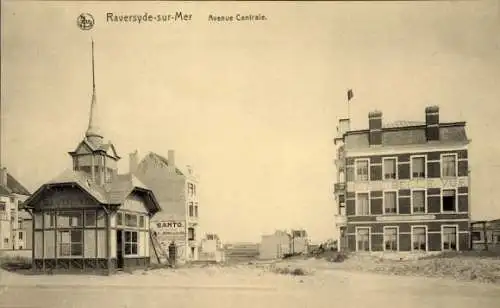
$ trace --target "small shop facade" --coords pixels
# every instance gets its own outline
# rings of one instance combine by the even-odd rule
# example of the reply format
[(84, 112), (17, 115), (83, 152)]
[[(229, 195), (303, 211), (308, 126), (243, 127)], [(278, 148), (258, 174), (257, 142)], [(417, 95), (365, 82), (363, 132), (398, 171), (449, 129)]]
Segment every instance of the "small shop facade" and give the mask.
[(68, 271), (102, 271), (113, 272), (117, 270), (144, 267), (148, 266), (150, 261), (150, 245), (149, 222), (151, 217), (159, 210), (159, 206), (154, 196), (150, 190), (140, 187), (132, 187), (124, 191), (100, 191), (98, 186), (93, 187), (92, 182), (83, 183), (76, 178), (74, 181), (44, 184), (26, 203), (33, 216), (33, 270), (45, 272), (57, 270)]

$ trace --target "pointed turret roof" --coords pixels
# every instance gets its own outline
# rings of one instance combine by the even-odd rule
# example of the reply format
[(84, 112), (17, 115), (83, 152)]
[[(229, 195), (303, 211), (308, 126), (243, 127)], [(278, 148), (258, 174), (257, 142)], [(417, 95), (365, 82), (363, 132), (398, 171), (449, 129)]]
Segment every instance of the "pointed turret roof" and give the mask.
[(96, 94), (95, 77), (94, 54), (94, 42), (92, 39), (92, 88), (93, 90), (90, 110), (88, 127), (85, 135), (88, 140), (96, 146), (101, 145), (103, 137), (99, 127), (99, 123), (97, 123), (97, 107)]

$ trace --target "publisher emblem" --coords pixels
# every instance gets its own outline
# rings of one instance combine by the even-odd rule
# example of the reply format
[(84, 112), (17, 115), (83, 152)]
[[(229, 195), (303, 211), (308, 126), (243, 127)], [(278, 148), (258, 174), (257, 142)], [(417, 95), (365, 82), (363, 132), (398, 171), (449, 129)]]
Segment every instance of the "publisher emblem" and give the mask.
[(88, 13), (81, 13), (77, 18), (77, 26), (82, 30), (89, 30), (93, 28), (95, 21), (94, 23), (94, 19), (92, 15)]

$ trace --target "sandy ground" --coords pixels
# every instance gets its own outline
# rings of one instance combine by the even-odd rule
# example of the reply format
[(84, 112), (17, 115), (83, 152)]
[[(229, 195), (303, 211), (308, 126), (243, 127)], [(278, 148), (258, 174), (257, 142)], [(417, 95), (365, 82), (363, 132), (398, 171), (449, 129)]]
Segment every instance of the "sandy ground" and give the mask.
[(279, 275), (273, 272), (266, 266), (246, 266), (189, 268), (172, 270), (162, 269), (145, 272), (139, 271), (133, 274), (124, 273), (108, 277), (75, 275), (27, 276), (0, 271), (0, 307), (110, 307), (215, 307), (219, 308), (276, 307), (296, 308), (301, 307), (330, 307), (341, 304), (343, 308), (368, 306), (385, 308), (395, 306), (412, 308), (431, 307), (464, 307), (477, 306), (483, 308), (500, 307), (500, 285), (456, 281), (447, 279), (391, 276), (376, 274), (346, 271), (336, 268), (334, 264), (316, 260), (304, 261), (278, 265), (304, 268), (311, 274), (306, 276)]

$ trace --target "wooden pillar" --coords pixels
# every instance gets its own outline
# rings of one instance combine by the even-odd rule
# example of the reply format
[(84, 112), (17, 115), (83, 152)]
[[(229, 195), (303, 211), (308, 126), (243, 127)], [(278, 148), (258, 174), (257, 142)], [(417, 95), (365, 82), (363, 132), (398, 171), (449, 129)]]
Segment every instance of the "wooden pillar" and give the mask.
[(57, 210), (55, 210), (51, 212), (51, 215), (53, 215), (54, 231), (54, 243), (53, 241), (54, 247), (54, 258), (55, 262), (54, 266), (56, 270), (57, 269), (58, 257), (58, 244), (59, 246), (58, 239), (58, 215), (59, 211)]
[(36, 250), (35, 241), (35, 211), (34, 209), (30, 212), (32, 219), (32, 241), (31, 245), (32, 253), (32, 269), (35, 273), (36, 270), (35, 257), (35, 248)]
[(483, 231), (485, 246), (485, 250), (488, 251), (488, 245), (487, 228), (487, 224), (485, 220), (482, 224), (483, 226)]
[(111, 215), (110, 211), (106, 209), (106, 214), (107, 220), (106, 218), (107, 224), (107, 229), (106, 227), (107, 232), (106, 236), (107, 242), (107, 255), (106, 253), (107, 259), (108, 275), (112, 274), (111, 273), (111, 227)]

